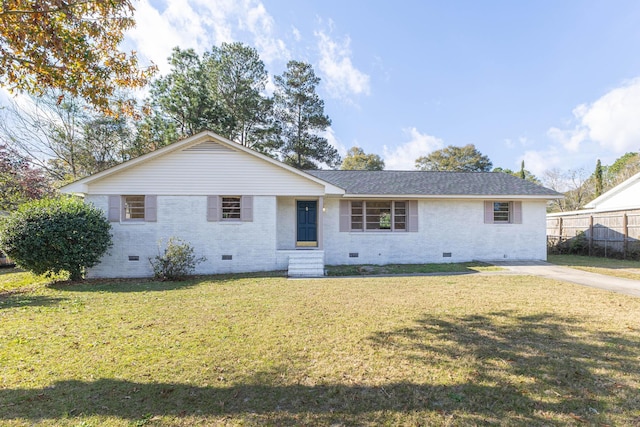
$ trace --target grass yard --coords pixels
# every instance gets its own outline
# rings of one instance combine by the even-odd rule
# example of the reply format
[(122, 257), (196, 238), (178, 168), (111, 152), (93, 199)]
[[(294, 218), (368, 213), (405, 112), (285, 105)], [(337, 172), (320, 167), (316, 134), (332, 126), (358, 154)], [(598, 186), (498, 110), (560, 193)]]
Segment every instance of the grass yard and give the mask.
[(572, 255), (548, 255), (548, 261), (554, 264), (573, 268), (590, 272), (602, 274), (629, 279), (640, 280), (640, 261), (611, 259), (595, 257)]
[(12, 292), (20, 290), (22, 291), (27, 290), (24, 288), (32, 288), (50, 283), (53, 280), (40, 276), (36, 276), (30, 273), (14, 268), (0, 268), (0, 294), (7, 292)]
[(337, 278), (293, 281), (278, 277), (204, 278), (181, 283), (121, 282), (48, 287), (37, 286), (27, 292), (0, 295), (0, 425), (112, 426), (281, 425), (639, 425), (640, 417), (640, 299), (538, 278), (515, 276), (458, 275), (434, 277)]
[(372, 275), (413, 274), (448, 273), (469, 273), (499, 271), (504, 270), (503, 268), (480, 262), (468, 262), (466, 263), (451, 263), (429, 264), (398, 264), (376, 265), (338, 265), (326, 267), (328, 276), (349, 276)]

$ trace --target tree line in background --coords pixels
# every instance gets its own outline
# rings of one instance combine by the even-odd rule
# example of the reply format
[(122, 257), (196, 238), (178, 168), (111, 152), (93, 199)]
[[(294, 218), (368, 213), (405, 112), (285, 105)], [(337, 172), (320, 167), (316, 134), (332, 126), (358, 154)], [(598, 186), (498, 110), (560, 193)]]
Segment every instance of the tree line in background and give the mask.
[[(317, 168), (321, 163), (333, 168), (341, 162), (338, 152), (321, 134), (332, 123), (324, 111), (324, 103), (315, 91), (320, 81), (310, 64), (290, 60), (284, 73), (275, 77), (275, 90), (273, 96), (266, 96), (265, 91), (268, 74), (255, 49), (240, 43), (231, 43), (216, 47), (201, 56), (191, 49), (175, 48), (170, 58), (171, 72), (151, 81), (148, 96), (132, 115), (122, 110), (107, 112), (97, 110), (80, 97), (60, 96), (58, 91), (49, 91), (27, 103), (13, 102), (4, 112), (0, 126), (0, 137), (19, 154), (42, 169), (55, 180), (63, 182), (80, 178), (205, 130), (211, 131), (299, 168)], [(128, 99), (128, 94), (121, 94), (111, 102), (117, 108), (120, 99)]]
[[(0, 83), (12, 90), (31, 94), (30, 102), (14, 101), (0, 113), (0, 210), (13, 210), (24, 201), (43, 197), (59, 186), (152, 151), (203, 130), (210, 130), (242, 145), (301, 169), (311, 169), (323, 166), (352, 170), (384, 170), (384, 161), (378, 154), (366, 154), (361, 147), (351, 147), (344, 160), (322, 134), (332, 123), (324, 111), (324, 103), (316, 91), (320, 81), (309, 63), (291, 60), (282, 74), (274, 77), (273, 95), (267, 95), (268, 73), (256, 50), (241, 43), (224, 43), (201, 55), (190, 49), (175, 47), (169, 59), (172, 70), (166, 75), (153, 79), (157, 66), (140, 67), (135, 52), (125, 53), (117, 50), (126, 30), (134, 27), (132, 3), (127, 0), (118, 0), (106, 3), (45, 0), (37, 2), (10, 0), (0, 4)], [(574, 210), (640, 170), (639, 153), (627, 153), (609, 166), (603, 166), (599, 160), (593, 173), (582, 170), (549, 170), (540, 179), (527, 170), (523, 161), (519, 172), (493, 166), (491, 160), (470, 144), (443, 148), (415, 160), (415, 169), (428, 171), (503, 172), (565, 193), (566, 199), (554, 202), (552, 210)], [(138, 103), (131, 90), (148, 87), (148, 97)]]

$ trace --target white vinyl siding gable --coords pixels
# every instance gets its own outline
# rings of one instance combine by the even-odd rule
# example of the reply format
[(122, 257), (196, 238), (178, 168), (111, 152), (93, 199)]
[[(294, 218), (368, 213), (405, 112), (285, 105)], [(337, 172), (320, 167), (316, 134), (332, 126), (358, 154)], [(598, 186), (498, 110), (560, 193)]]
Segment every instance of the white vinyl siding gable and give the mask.
[(201, 151), (185, 149), (154, 158), (88, 184), (88, 191), (93, 194), (124, 194), (191, 195), (216, 194), (289, 195), (324, 196), (325, 186), (247, 153), (230, 149), (223, 151)]

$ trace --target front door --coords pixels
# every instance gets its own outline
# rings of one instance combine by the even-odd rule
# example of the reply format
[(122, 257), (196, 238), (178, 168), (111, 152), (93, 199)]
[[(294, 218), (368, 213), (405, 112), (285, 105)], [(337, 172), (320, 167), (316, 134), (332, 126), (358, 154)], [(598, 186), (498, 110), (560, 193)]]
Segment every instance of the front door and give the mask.
[(314, 247), (317, 246), (317, 201), (297, 201), (297, 239), (296, 246), (310, 246)]

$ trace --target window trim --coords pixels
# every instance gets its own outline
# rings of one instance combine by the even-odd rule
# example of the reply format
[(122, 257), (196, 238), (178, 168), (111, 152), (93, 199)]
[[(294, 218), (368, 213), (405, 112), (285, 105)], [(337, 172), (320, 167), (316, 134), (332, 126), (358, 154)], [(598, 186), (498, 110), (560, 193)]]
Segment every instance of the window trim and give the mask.
[[(493, 224), (508, 224), (512, 223), (513, 215), (513, 202), (509, 202), (493, 201)], [(506, 212), (506, 220), (497, 218), (503, 216), (504, 216)], [(506, 207), (506, 210), (501, 209)]]
[[(250, 195), (207, 195), (207, 212), (206, 217), (208, 222), (240, 223), (245, 222), (253, 222), (254, 201), (254, 197)], [(231, 218), (224, 218), (224, 209), (223, 202), (225, 198), (239, 198), (239, 217)]]
[[(129, 195), (121, 195), (121, 222), (146, 222), (146, 196), (138, 194), (134, 195), (133, 194)], [(131, 197), (142, 198), (142, 205), (134, 208), (137, 209), (141, 209), (142, 213), (142, 217), (132, 218), (127, 218), (127, 198)]]
[[(503, 225), (512, 224), (522, 224), (522, 201), (504, 200), (485, 200), (484, 205), (484, 223), (489, 224)], [(507, 211), (508, 220), (496, 220), (496, 214), (504, 213), (505, 211), (496, 210), (496, 204), (505, 204), (509, 207)]]
[[(115, 222), (124, 224), (128, 224), (152, 222), (157, 222), (157, 195), (127, 194), (121, 195), (109, 195), (107, 203), (107, 218), (109, 222)], [(142, 205), (137, 208), (142, 210), (142, 218), (127, 218), (127, 197), (142, 197), (143, 199)]]
[[(227, 222), (238, 222), (242, 221), (242, 196), (223, 195), (222, 197), (221, 195), (219, 200), (220, 206), (220, 221)], [(237, 207), (225, 206), (225, 199), (237, 199)], [(237, 216), (231, 216), (225, 217), (225, 209), (237, 210)], [(226, 212), (229, 214), (233, 215), (233, 212)]]
[[(409, 231), (409, 201), (405, 200), (391, 200), (378, 199), (374, 200), (348, 200), (349, 232), (366, 233), (404, 233)], [(366, 218), (370, 216), (367, 211), (367, 203), (389, 203), (390, 217), (387, 221), (389, 222), (389, 228), (366, 228), (369, 223)], [(396, 228), (397, 223), (396, 218), (399, 216), (404, 216), (404, 228)], [(361, 213), (355, 215), (353, 203), (360, 203), (361, 205)], [(363, 228), (353, 228), (354, 220), (354, 216), (360, 217), (360, 221), (356, 221)], [(404, 209), (403, 215), (398, 215), (397, 209)], [(401, 208), (396, 206), (396, 203), (403, 203), (405, 207)], [(379, 221), (382, 222), (382, 216)]]

